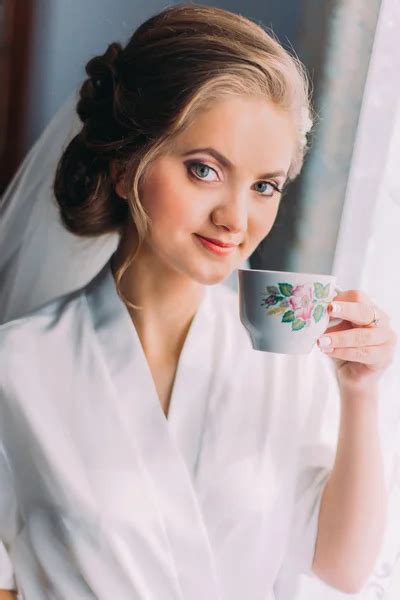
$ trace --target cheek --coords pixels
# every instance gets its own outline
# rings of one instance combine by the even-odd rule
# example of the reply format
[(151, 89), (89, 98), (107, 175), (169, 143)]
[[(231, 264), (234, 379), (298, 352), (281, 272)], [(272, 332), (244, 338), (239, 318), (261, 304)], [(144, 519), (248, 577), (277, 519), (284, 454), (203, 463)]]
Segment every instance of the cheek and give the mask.
[(168, 215), (174, 210), (176, 191), (176, 184), (174, 184), (172, 177), (168, 177), (168, 172), (160, 165), (154, 165), (149, 171), (144, 185), (142, 191), (142, 196), (141, 200), (144, 208), (151, 218), (156, 222)]
[(171, 233), (180, 225), (184, 225), (189, 228), (195, 227), (199, 217), (199, 211), (195, 209), (200, 206), (193, 197), (193, 191), (190, 187), (182, 174), (171, 168), (167, 169), (160, 167), (156, 169), (153, 169), (143, 187), (142, 194), (142, 203), (145, 210), (151, 219), (153, 232), (160, 231), (170, 231)]
[(280, 201), (279, 200), (273, 201), (268, 205), (255, 210), (254, 211), (249, 219), (249, 234), (253, 240), (257, 242), (257, 246), (262, 239), (268, 235), (273, 226), (277, 216)]

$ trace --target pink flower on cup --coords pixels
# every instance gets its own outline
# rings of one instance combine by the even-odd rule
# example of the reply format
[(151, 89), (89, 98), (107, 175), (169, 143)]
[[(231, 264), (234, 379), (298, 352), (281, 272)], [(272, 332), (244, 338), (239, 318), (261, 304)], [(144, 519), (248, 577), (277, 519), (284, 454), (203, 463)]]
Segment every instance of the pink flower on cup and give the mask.
[(313, 286), (310, 284), (302, 284), (304, 285), (299, 285), (293, 288), (292, 294), (288, 299), (288, 305), (292, 308), (294, 312), (295, 318), (302, 319), (307, 322), (311, 317), (314, 308), (313, 301)]
[(326, 312), (327, 305), (330, 301), (329, 293), (330, 287), (330, 283), (324, 284), (319, 282), (307, 283), (294, 286), (286, 282), (282, 282), (275, 285), (267, 286), (267, 293), (263, 299), (261, 306), (264, 306), (268, 315), (281, 315), (281, 322), (286, 323), (290, 323), (293, 331), (297, 331), (310, 326), (313, 318), (315, 323), (319, 322)]

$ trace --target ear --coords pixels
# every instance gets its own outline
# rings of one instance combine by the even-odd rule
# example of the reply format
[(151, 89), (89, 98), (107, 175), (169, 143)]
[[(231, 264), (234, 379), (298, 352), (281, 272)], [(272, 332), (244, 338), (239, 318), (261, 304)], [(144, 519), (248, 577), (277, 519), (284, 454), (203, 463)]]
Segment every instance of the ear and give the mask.
[(109, 170), (113, 185), (116, 192), (122, 199), (127, 199), (127, 192), (126, 188), (124, 184), (122, 173), (122, 166), (116, 159), (112, 159), (109, 164)]

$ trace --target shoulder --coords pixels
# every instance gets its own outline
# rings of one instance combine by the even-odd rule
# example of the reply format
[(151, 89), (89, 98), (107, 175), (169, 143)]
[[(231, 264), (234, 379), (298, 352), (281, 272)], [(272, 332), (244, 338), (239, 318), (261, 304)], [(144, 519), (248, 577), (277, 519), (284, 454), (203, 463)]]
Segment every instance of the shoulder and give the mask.
[(23, 415), (24, 420), (32, 409), (45, 414), (64, 387), (70, 389), (78, 372), (80, 361), (79, 349), (82, 344), (82, 322), (85, 318), (86, 310), (86, 300), (81, 290), (58, 297), (23, 315), (0, 325), (0, 419), (12, 423), (14, 418), (18, 419)]
[(19, 367), (24, 358), (31, 360), (40, 359), (41, 350), (48, 344), (57, 345), (61, 337), (72, 333), (77, 322), (84, 298), (83, 290), (80, 289), (55, 298), (17, 318), (0, 324), (0, 356), (1, 372), (4, 373), (6, 365), (12, 368), (14, 361), (18, 361)]

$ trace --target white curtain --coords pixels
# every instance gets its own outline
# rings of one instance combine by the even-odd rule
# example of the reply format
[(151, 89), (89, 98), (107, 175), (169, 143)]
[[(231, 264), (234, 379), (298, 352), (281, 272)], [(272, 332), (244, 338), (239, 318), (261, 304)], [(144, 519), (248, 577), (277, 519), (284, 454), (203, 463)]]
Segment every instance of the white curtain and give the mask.
[[(344, 206), (333, 266), (333, 272), (344, 289), (356, 288), (364, 291), (391, 316), (393, 326), (400, 339), (400, 181), (399, 177), (400, 155), (400, 51), (399, 42), (400, 20), (400, 0), (384, 0), (381, 7), (359, 122)], [(387, 525), (384, 540), (372, 574), (361, 592), (357, 594), (343, 594), (314, 579), (304, 576), (299, 577), (295, 600), (342, 600), (352, 598), (360, 600), (400, 600), (400, 591), (394, 588), (400, 561), (400, 350), (398, 346), (394, 361), (382, 380), (380, 404), (380, 430), (384, 456), (386, 480), (389, 492), (389, 505)]]

